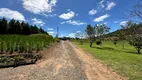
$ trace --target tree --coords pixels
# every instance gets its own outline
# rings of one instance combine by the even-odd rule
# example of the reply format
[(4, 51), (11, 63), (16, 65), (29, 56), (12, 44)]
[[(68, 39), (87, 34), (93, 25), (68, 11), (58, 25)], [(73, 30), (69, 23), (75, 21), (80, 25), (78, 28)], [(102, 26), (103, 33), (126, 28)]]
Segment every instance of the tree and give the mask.
[(135, 35), (131, 36), (130, 35), (128, 41), (130, 45), (134, 46), (137, 51), (137, 52), (139, 55), (142, 48), (142, 36), (138, 34)]
[(91, 48), (92, 46), (92, 45), (95, 39), (95, 33), (94, 29), (91, 25), (87, 25), (86, 30), (85, 30), (89, 38), (90, 46)]
[(139, 19), (142, 20), (142, 0), (139, 0), (137, 4), (135, 5), (134, 6), (132, 10), (130, 12), (130, 17), (134, 17)]
[(31, 25), (31, 30), (32, 34), (36, 34), (39, 33), (39, 30), (36, 25), (32, 26)]
[(13, 19), (8, 22), (5, 18), (1, 18), (3, 19), (0, 19), (0, 34), (20, 34), (25, 35), (36, 34), (40, 33), (50, 35), (48, 33), (41, 28), (39, 29), (35, 24), (34, 26), (30, 25), (29, 24), (24, 22), (25, 21), (21, 22), (17, 21), (19, 20), (15, 20)]
[(16, 32), (14, 33), (18, 34), (22, 34), (22, 29), (21, 25), (19, 21), (16, 21), (15, 24), (15, 28)]
[(3, 19), (0, 19), (0, 34), (6, 34), (7, 32), (7, 20), (5, 18), (1, 18)]
[(124, 48), (125, 44), (125, 39), (126, 31), (127, 27), (126, 29), (124, 25), (120, 25), (122, 29), (118, 32), (121, 34), (118, 34), (118, 36), (122, 43), (122, 47), (124, 50), (125, 46)]
[(15, 23), (16, 22), (13, 18), (9, 23), (8, 28), (8, 34), (16, 34)]
[(28, 23), (26, 23), (22, 22), (21, 24), (22, 30), (22, 34), (26, 35), (30, 35), (31, 34), (31, 30), (30, 29), (32, 28), (30, 28)]
[(96, 36), (99, 40), (99, 41), (96, 42), (101, 44), (104, 36), (104, 35), (109, 32), (110, 28), (108, 27), (104, 24), (98, 24), (94, 26), (94, 28)]
[(137, 52), (139, 55), (142, 48), (142, 32), (138, 30), (139, 28), (137, 27), (142, 26), (142, 24), (137, 24), (133, 22), (129, 21), (127, 24), (129, 25), (126, 27), (130, 29), (127, 29), (126, 33), (127, 35), (126, 34), (126, 39), (129, 43), (130, 45), (134, 46), (137, 51)]
[(80, 40), (80, 44), (83, 45), (83, 42), (84, 34), (80, 32), (76, 32), (75, 35), (77, 40), (78, 38)]

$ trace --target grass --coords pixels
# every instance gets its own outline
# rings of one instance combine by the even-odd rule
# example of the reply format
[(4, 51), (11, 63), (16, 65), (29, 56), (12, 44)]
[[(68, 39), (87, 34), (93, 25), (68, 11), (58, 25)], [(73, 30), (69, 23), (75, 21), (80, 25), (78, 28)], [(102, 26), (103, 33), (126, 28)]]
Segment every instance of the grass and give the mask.
[(82, 45), (81, 44), (80, 46), (78, 41), (73, 41), (75, 44), (79, 46), (86, 51), (92, 54), (95, 58), (99, 59), (109, 67), (115, 72), (122, 76), (130, 78), (128, 79), (131, 80), (142, 80), (142, 55), (137, 54), (137, 52), (133, 46), (130, 46), (126, 41), (125, 44), (125, 49), (122, 48), (122, 44), (124, 43), (120, 42), (117, 42), (119, 43), (115, 46), (112, 41), (107, 41), (103, 42), (103, 46), (102, 47), (97, 45), (94, 42), (93, 48), (91, 48), (90, 49), (89, 44), (90, 43), (86, 42)]

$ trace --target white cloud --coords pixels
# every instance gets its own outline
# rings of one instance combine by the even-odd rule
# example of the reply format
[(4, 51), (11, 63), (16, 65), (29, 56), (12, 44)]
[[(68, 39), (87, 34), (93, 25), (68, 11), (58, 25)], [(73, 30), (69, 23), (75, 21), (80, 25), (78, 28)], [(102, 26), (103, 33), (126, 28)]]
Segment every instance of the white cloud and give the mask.
[(0, 8), (0, 17), (4, 17), (10, 19), (14, 19), (18, 20), (25, 21), (25, 19), (23, 15), (17, 11), (11, 10), (7, 8)]
[(64, 34), (60, 34), (59, 37), (65, 37), (65, 35)]
[[(76, 38), (76, 37), (80, 38), (84, 38), (85, 39), (86, 38), (86, 34), (81, 32), (82, 31), (76, 31), (76, 32), (68, 34), (66, 37)], [(78, 34), (79, 34), (79, 35), (78, 36)]]
[(47, 14), (43, 13), (42, 15), (44, 15), (46, 17), (54, 17), (58, 15), (56, 14)]
[(128, 21), (122, 21), (121, 23), (120, 21), (120, 26), (124, 27), (123, 28), (127, 27), (127, 25)]
[(80, 33), (82, 31), (77, 31), (77, 33)]
[(49, 31), (55, 30), (52, 28), (48, 28)]
[(94, 19), (93, 21), (96, 22), (98, 22), (105, 21), (103, 20), (107, 18), (111, 16), (108, 14), (106, 14), (104, 15)]
[(75, 38), (76, 34), (77, 33), (71, 33), (66, 37)]
[(68, 20), (74, 17), (75, 15), (76, 14), (72, 11), (67, 12), (69, 13), (64, 13), (59, 16), (59, 18), (66, 20)]
[(120, 21), (115, 21), (112, 23), (118, 23)]
[(104, 8), (105, 7), (104, 2), (106, 0), (101, 0), (99, 3), (98, 8), (101, 9), (99, 8)]
[(23, 0), (23, 6), (26, 10), (35, 14), (39, 14), (48, 12), (49, 13), (53, 11), (53, 7), (56, 6), (57, 1), (55, 0), (49, 0), (51, 1), (47, 0)]
[(76, 14), (77, 17), (79, 14)]
[(70, 11), (72, 9), (67, 9), (67, 11)]
[(90, 10), (88, 14), (91, 15), (95, 15), (97, 12), (98, 11), (93, 9), (91, 10)]
[(62, 24), (69, 23), (67, 24), (75, 25), (80, 26), (78, 25), (83, 25), (88, 24), (83, 22), (72, 20), (74, 21), (71, 20), (69, 20), (65, 22), (60, 23)]
[(52, 31), (48, 32), (50, 35), (54, 35), (54, 33), (55, 32)]
[(42, 19), (32, 18), (34, 19), (30, 19), (32, 20), (34, 25), (42, 26), (46, 23), (41, 20)]
[(61, 22), (61, 24), (65, 24), (67, 22)]
[(105, 25), (109, 23), (108, 22), (104, 22)]
[(107, 5), (106, 10), (111, 10), (116, 4), (117, 3), (111, 2), (107, 2)]

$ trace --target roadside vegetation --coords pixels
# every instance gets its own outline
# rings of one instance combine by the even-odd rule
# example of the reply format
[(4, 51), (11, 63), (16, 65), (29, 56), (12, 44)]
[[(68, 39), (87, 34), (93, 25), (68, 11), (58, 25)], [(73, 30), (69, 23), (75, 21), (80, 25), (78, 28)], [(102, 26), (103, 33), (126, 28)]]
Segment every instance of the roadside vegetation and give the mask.
[(20, 22), (13, 19), (8, 22), (5, 18), (1, 18), (3, 19), (0, 19), (0, 52), (0, 67), (12, 67), (22, 65), (28, 64), (32, 64), (36, 62), (38, 59), (42, 58), (41, 51), (48, 48), (53, 42), (54, 44), (55, 39), (51, 36), (45, 31), (41, 28), (38, 28), (35, 24), (34, 26), (24, 22)]
[(129, 45), (129, 43), (125, 41), (125, 43), (124, 41), (126, 47), (125, 48), (124, 50), (122, 47), (122, 43), (123, 43), (122, 41), (118, 41), (116, 45), (114, 45), (113, 41), (103, 41), (102, 44), (103, 42), (103, 47), (100, 46), (94, 43), (92, 47), (93, 48), (88, 47), (89, 43), (88, 40), (84, 40), (84, 44), (83, 45), (79, 45), (79, 41), (77, 40), (75, 40), (74, 43), (78, 46), (79, 46), (87, 52), (91, 53), (94, 57), (100, 60), (104, 63), (115, 72), (122, 76), (130, 78), (128, 79), (131, 80), (142, 80), (142, 55), (138, 55), (137, 52), (133, 46)]
[[(118, 30), (113, 32), (109, 32), (110, 28), (105, 24), (97, 24), (94, 26), (90, 25), (90, 24), (86, 26), (86, 36), (83, 40), (83, 45), (79, 45), (80, 41), (78, 40), (74, 40), (74, 43), (81, 47), (82, 48), (87, 52), (91, 53), (94, 57), (101, 60), (102, 61), (112, 69), (113, 69), (113, 71), (118, 73), (119, 75), (130, 78), (128, 79), (131, 80), (142, 80), (142, 51), (141, 53), (142, 45), (142, 21), (141, 23), (142, 17), (142, 9), (141, 11), (142, 5), (142, 1), (140, 0), (134, 7), (132, 11), (130, 11), (130, 18), (125, 25), (120, 25), (121, 27), (122, 28)], [(138, 19), (138, 21), (134, 21), (130, 19), (134, 17)]]

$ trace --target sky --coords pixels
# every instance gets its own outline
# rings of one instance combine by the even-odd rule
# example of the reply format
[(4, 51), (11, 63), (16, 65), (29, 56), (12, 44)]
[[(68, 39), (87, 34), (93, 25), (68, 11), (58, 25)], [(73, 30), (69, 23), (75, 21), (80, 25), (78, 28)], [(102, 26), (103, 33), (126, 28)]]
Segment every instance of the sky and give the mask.
[(84, 31), (87, 25), (90, 24), (93, 26), (95, 26), (95, 24), (105, 24), (111, 28), (110, 32), (112, 32), (116, 30), (121, 28), (120, 26), (121, 24), (125, 24), (127, 21), (127, 19), (123, 17), (125, 13), (127, 16), (128, 11), (133, 8), (133, 7), (137, 2), (137, 0), (0, 0), (0, 18), (4, 17), (8, 20), (15, 18), (14, 19), (27, 22), (32, 25), (37, 25), (37, 26), (42, 28), (46, 31), (51, 35), (55, 36), (57, 33), (57, 27), (59, 27), (59, 36), (61, 37), (65, 36), (70, 37), (74, 37), (74, 33), (79, 32), (85, 33), (84, 32), (86, 31)]

